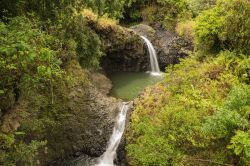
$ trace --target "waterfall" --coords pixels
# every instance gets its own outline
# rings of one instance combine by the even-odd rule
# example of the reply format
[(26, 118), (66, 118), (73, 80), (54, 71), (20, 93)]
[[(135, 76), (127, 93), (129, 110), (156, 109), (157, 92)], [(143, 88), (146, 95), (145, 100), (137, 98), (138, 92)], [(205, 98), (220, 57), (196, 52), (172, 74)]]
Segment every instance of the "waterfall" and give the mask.
[(113, 131), (113, 132), (109, 141), (107, 150), (106, 151), (99, 159), (97, 164), (94, 166), (114, 166), (114, 163), (113, 163), (116, 156), (116, 151), (118, 147), (124, 131), (126, 122), (126, 115), (129, 108), (129, 103), (127, 102), (123, 102), (122, 106), (120, 108), (120, 112), (116, 119), (115, 125)]
[(148, 51), (150, 56), (151, 72), (152, 75), (160, 75), (160, 71), (158, 62), (157, 57), (156, 51), (155, 50), (152, 44), (146, 37), (142, 36), (141, 37), (145, 42), (148, 48)]

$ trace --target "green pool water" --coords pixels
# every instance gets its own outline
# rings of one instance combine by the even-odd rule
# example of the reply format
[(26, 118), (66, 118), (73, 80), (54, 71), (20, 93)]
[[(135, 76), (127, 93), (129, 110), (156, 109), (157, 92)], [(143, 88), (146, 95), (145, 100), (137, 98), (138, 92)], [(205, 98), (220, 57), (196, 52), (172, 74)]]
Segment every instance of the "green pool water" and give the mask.
[(126, 101), (131, 100), (136, 97), (139, 93), (141, 91), (147, 86), (155, 84), (163, 78), (161, 74), (161, 76), (152, 76), (151, 74), (142, 72), (118, 72), (120, 73), (115, 73), (111, 75), (111, 79), (112, 81), (113, 87), (110, 93), (112, 96), (122, 99)]

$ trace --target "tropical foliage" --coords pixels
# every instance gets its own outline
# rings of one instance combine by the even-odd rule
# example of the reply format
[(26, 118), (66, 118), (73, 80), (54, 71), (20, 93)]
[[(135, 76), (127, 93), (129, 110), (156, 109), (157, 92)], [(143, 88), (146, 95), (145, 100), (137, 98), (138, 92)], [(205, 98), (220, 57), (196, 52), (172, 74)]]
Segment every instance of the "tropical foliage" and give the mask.
[[(72, 150), (67, 142), (60, 146), (52, 135), (64, 139), (63, 134), (60, 130), (72, 116), (78, 115), (76, 106), (70, 102), (69, 90), (76, 88), (80, 93), (72, 92), (72, 96), (86, 101), (87, 90), (92, 87), (88, 78), (87, 70), (99, 70), (100, 58), (113, 49), (110, 45), (113, 40), (106, 44), (103, 39), (112, 31), (123, 31), (115, 26), (119, 23), (127, 24), (143, 21), (150, 25), (175, 31), (186, 40), (193, 41), (195, 49), (188, 58), (181, 60), (180, 64), (166, 67), (166, 74), (163, 81), (156, 85), (148, 88), (135, 101), (135, 106), (127, 134), (127, 148), (129, 164), (137, 166), (194, 165), (250, 165), (250, 36), (250, 0), (58, 0), (54, 1), (50, 0), (0, 0), (0, 119), (0, 165), (41, 165), (43, 156), (48, 156), (56, 160)], [(123, 37), (117, 35), (110, 35), (115, 40)], [(71, 105), (73, 109), (66, 109), (67, 102)], [(53, 144), (57, 144), (58, 148), (51, 148)], [(21, 105), (19, 109), (15, 109), (15, 105)], [(10, 112), (15, 116), (8, 117)]]
[(0, 46), (0, 71), (2, 76), (3, 76), (0, 82), (0, 88), (1, 92), (0, 97), (2, 102), (0, 108), (2, 111), (6, 110), (11, 106), (8, 104), (12, 104), (13, 100), (17, 100), (20, 92), (21, 87), (23, 83), (28, 83), (32, 86), (40, 86), (40, 84), (48, 84), (52, 89), (53, 85), (53, 80), (57, 79), (62, 77), (63, 72), (59, 65), (62, 63), (56, 53), (55, 47), (58, 47), (60, 44), (54, 37), (46, 34), (39, 30), (37, 22), (33, 22), (23, 17), (15, 17), (17, 18), (10, 19), (8, 25), (0, 21), (0, 32), (1, 36), (0, 41), (1, 45)]
[(180, 64), (173, 66), (167, 66), (166, 71), (165, 80), (155, 86), (146, 89), (142, 95), (135, 101), (135, 107), (127, 135), (128, 142), (127, 149), (131, 165), (224, 165), (250, 165), (249, 150), (250, 112), (249, 83), (250, 79), (249, 74), (250, 67), (249, 58), (249, 50), (250, 46), (249, 37), (249, 22), (250, 2), (243, 0), (228, 0), (224, 1), (218, 0), (215, 5), (215, 1), (189, 1), (188, 3), (191, 10), (197, 18), (182, 20), (177, 25), (176, 31), (186, 39), (193, 40), (196, 50), (189, 58), (181, 61)]
[(249, 36), (250, 32), (249, 28), (250, 24), (250, 17), (249, 19), (250, 11), (250, 2), (243, 0), (229, 0), (221, 1), (219, 0), (214, 8), (208, 10), (203, 13), (197, 18), (196, 37), (196, 50), (203, 50), (203, 52), (217, 53), (221, 50), (225, 49), (232, 50), (243, 53), (248, 54), (250, 53), (250, 40)]

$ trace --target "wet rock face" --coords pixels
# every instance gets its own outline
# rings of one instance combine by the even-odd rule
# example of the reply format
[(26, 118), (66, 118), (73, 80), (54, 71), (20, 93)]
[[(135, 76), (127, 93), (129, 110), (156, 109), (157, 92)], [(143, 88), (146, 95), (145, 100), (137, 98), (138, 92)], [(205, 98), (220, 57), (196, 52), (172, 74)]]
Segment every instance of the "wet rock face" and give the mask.
[(151, 41), (157, 52), (160, 69), (164, 71), (166, 66), (170, 64), (174, 64), (178, 63), (180, 58), (183, 58), (187, 56), (189, 51), (193, 49), (192, 43), (183, 39), (182, 39), (172, 32), (159, 27), (159, 28), (154, 29), (151, 27), (147, 25), (143, 24), (139, 24), (130, 28), (135, 32), (140, 35), (145, 36)]
[(120, 71), (143, 71), (147, 69), (148, 60), (145, 56), (146, 51), (144, 47), (144, 44), (140, 37), (132, 31), (128, 29), (119, 27), (118, 27), (111, 31), (107, 34), (106, 35), (102, 34), (102, 39), (104, 46), (106, 54), (107, 55), (103, 57), (101, 61), (101, 67), (108, 73), (110, 73)]
[(89, 95), (87, 100), (82, 102), (85, 105), (81, 108), (75, 108), (75, 104), (81, 104), (81, 102), (77, 99), (71, 99), (72, 103), (69, 104), (70, 109), (74, 110), (79, 109), (79, 112), (75, 112), (75, 116), (71, 116), (65, 123), (63, 130), (67, 132), (64, 139), (68, 140), (72, 143), (74, 152), (81, 152), (90, 156), (97, 157), (104, 153), (106, 149), (107, 143), (111, 134), (112, 134), (112, 130), (114, 125), (114, 120), (118, 112), (118, 105), (116, 100), (112, 98), (108, 98), (98, 92), (93, 88), (92, 91)]

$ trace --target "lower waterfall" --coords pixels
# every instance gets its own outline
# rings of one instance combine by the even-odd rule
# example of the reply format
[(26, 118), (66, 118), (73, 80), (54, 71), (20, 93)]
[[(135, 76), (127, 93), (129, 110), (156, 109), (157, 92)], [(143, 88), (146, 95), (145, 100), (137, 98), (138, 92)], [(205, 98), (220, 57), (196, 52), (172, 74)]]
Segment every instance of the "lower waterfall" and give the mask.
[(122, 106), (120, 108), (120, 112), (116, 119), (115, 125), (113, 131), (113, 132), (110, 138), (106, 152), (98, 159), (98, 164), (94, 165), (97, 166), (114, 166), (114, 160), (116, 157), (116, 152), (119, 145), (125, 128), (127, 111), (128, 111), (129, 107), (129, 102), (123, 102)]

